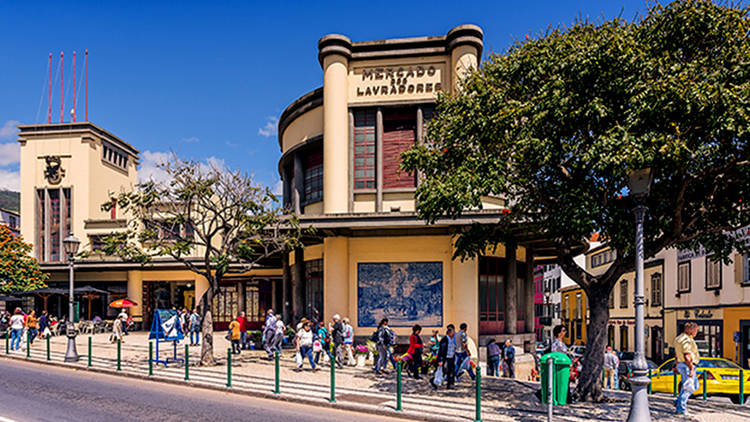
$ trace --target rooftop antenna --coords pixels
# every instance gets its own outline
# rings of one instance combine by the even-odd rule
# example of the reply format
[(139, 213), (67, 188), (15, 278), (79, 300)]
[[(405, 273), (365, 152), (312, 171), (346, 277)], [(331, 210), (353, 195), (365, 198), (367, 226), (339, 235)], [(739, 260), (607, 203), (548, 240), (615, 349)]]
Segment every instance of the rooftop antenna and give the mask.
[(76, 122), (76, 116), (75, 112), (76, 102), (76, 53), (74, 50), (73, 55), (73, 67), (72, 65), (73, 71), (73, 107), (71, 110), (71, 114), (72, 122)]
[(63, 67), (63, 53), (61, 50), (60, 57), (60, 88), (61, 92), (60, 115), (60, 123), (63, 123), (64, 109), (64, 97), (63, 99), (64, 94), (63, 73), (64, 68)]
[(86, 48), (85, 53), (85, 121), (88, 122), (88, 51)]
[(52, 57), (52, 53), (49, 53), (48, 65), (49, 65), (48, 88), (48, 124), (51, 124), (51, 113), (52, 85), (52, 70), (51, 65)]

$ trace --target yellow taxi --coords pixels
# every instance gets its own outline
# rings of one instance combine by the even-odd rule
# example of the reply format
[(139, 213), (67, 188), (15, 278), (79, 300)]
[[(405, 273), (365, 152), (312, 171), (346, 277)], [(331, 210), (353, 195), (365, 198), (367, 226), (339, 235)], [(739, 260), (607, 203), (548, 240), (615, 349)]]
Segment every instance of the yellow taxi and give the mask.
[[(703, 389), (703, 372), (706, 372), (706, 387), (707, 395), (727, 397), (731, 399), (733, 403), (739, 403), (740, 366), (724, 358), (713, 358), (708, 357), (700, 359), (697, 369), (699, 384), (699, 388), (693, 395), (702, 395)], [(674, 381), (675, 359), (670, 359), (653, 371), (651, 379), (653, 392), (661, 392), (673, 394), (674, 390)], [(745, 398), (750, 394), (750, 370), (743, 370)], [(680, 377), (677, 373), (678, 392), (679, 390)]]

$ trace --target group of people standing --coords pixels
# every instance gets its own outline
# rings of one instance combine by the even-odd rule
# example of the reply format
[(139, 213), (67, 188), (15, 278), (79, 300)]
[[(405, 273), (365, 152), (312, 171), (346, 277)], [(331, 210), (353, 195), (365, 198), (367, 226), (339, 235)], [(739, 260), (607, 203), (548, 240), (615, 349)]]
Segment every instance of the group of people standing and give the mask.
[(189, 336), (190, 342), (190, 346), (195, 346), (199, 345), (202, 319), (197, 308), (191, 312), (184, 306), (178, 313), (181, 329), (185, 337)]
[(497, 344), (495, 339), (489, 339), (487, 345), (488, 366), (487, 370), (489, 376), (501, 376), (501, 370), (503, 377), (515, 378), (515, 350), (511, 339), (507, 339), (501, 348), (501, 346)]
[(349, 365), (354, 365), (353, 348), (353, 342), (354, 338), (353, 329), (348, 318), (341, 318), (339, 314), (335, 314), (327, 325), (324, 321), (316, 321), (314, 317), (312, 321), (302, 317), (297, 327), (295, 339), (297, 369), (302, 369), (305, 357), (309, 362), (311, 367), (315, 372), (318, 368), (321, 356), (328, 356), (338, 368), (343, 368), (345, 355)]

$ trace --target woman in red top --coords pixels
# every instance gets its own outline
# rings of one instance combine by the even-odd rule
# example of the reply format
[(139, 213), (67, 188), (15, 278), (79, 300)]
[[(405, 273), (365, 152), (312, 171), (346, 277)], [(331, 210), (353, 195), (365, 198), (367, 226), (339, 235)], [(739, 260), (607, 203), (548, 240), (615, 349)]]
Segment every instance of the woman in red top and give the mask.
[(412, 329), (412, 335), (410, 336), (409, 345), (407, 352), (411, 357), (410, 364), (410, 371), (415, 379), (421, 379), (419, 374), (422, 364), (422, 354), (423, 344), (420, 337), (421, 327), (419, 324), (415, 324)]

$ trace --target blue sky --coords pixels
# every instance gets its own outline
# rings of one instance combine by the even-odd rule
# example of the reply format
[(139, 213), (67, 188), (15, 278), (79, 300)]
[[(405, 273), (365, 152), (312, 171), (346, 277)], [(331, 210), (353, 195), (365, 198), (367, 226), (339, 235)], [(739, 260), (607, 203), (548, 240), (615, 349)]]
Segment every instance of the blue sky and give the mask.
[[(47, 57), (53, 52), (53, 73), (58, 74), (53, 88), (52, 119), (59, 122), (59, 53), (65, 52), (64, 74), (66, 122), (72, 105), (71, 56), (77, 51), (77, 83), (81, 81), (84, 49), (89, 49), (89, 120), (119, 136), (141, 151), (142, 174), (152, 174), (154, 162), (172, 150), (185, 158), (209, 159), (253, 173), (259, 182), (276, 187), (278, 182), (277, 164), (280, 153), (276, 137), (276, 119), (291, 101), (322, 84), (322, 74), (317, 59), (317, 39), (328, 33), (343, 33), (355, 41), (443, 34), (458, 24), (477, 23), (485, 31), (485, 53), (504, 51), (515, 40), (539, 33), (550, 25), (569, 24), (577, 17), (610, 18), (620, 15), (629, 20), (646, 9), (646, 0), (566, 1), (497, 1), (361, 2), (195, 2), (191, 1), (171, 2), (0, 2), (0, 184), (0, 188), (18, 189), (18, 150), (13, 125), (46, 122)], [(83, 94), (79, 91), (77, 110), (78, 120), (83, 120)]]

